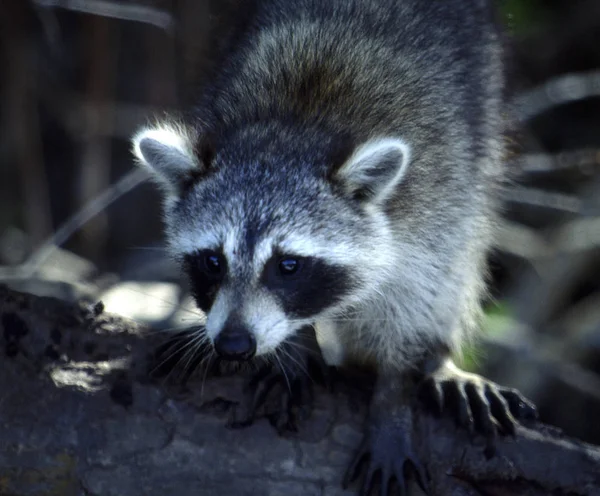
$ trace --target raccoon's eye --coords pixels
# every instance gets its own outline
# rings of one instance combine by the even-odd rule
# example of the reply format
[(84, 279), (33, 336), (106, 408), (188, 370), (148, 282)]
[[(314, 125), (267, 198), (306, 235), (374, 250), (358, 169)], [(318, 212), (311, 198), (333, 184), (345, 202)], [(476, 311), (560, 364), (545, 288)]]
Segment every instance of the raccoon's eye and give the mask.
[(211, 253), (204, 256), (204, 265), (207, 273), (209, 273), (213, 275), (217, 275), (221, 273), (222, 269), (222, 261), (220, 256), (213, 253)]
[(285, 257), (280, 259), (278, 265), (279, 270), (280, 274), (284, 276), (289, 275), (295, 274), (299, 269), (301, 264), (299, 259), (290, 257)]

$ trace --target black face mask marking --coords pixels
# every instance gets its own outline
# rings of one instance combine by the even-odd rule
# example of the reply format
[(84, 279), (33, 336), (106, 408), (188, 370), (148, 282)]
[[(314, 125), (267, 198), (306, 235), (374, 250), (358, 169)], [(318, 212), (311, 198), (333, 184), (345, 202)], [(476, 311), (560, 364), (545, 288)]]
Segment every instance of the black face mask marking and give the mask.
[(261, 283), (278, 298), (286, 314), (298, 318), (308, 318), (319, 313), (335, 304), (351, 291), (354, 286), (349, 271), (344, 267), (328, 263), (318, 258), (275, 253), (266, 263), (261, 276)]
[(183, 269), (189, 278), (192, 294), (199, 308), (204, 312), (208, 312), (213, 303), (219, 288), (227, 274), (227, 261), (221, 250), (201, 250), (195, 253), (183, 255)]

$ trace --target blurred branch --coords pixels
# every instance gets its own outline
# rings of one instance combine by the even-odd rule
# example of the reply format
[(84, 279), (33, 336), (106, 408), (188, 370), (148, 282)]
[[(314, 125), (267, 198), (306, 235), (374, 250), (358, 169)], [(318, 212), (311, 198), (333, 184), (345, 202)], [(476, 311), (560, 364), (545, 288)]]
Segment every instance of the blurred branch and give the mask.
[(44, 262), (52, 253), (56, 246), (62, 245), (70, 236), (91, 219), (103, 211), (112, 203), (147, 179), (147, 173), (141, 169), (137, 168), (132, 170), (109, 188), (105, 190), (89, 202), (80, 210), (71, 217), (56, 231), (52, 237), (45, 241), (31, 257), (21, 266), (11, 271), (12, 275), (18, 274), (24, 277), (32, 277), (39, 269)]
[(91, 101), (87, 100), (81, 95), (72, 92), (67, 95), (54, 93), (50, 94), (42, 93), (45, 103), (56, 117), (65, 127), (69, 133), (71, 138), (76, 142), (83, 140), (93, 132), (99, 136), (129, 140), (137, 127), (146, 122), (149, 116), (158, 115), (169, 111), (169, 108), (115, 101), (111, 100), (101, 101), (102, 100)]
[(496, 240), (496, 247), (503, 251), (527, 260), (534, 261), (558, 256), (565, 253), (589, 250), (600, 247), (600, 218), (588, 218), (573, 220), (558, 228), (553, 232), (550, 240), (537, 233), (535, 229), (516, 223), (504, 220), (499, 225)]
[(572, 151), (562, 152), (554, 155), (545, 153), (527, 154), (522, 155), (516, 160), (516, 164), (523, 173), (545, 173), (568, 169), (579, 169), (584, 175), (590, 175), (600, 172), (600, 149), (591, 148)]
[[(600, 326), (600, 294), (596, 293), (592, 294), (571, 306), (560, 319), (548, 328), (549, 334), (560, 335), (564, 340), (566, 347), (583, 348), (589, 348), (593, 342), (593, 335), (598, 333)], [(597, 339), (596, 347), (600, 348), (600, 340)]]
[(585, 218), (569, 222), (557, 230), (554, 238), (555, 250), (562, 252), (568, 252), (588, 250), (600, 247), (600, 218)]
[[(496, 346), (508, 350), (511, 356), (519, 357), (527, 362), (529, 367), (537, 371), (548, 378), (556, 379), (588, 397), (600, 401), (600, 377), (596, 374), (571, 361), (580, 357), (574, 356), (568, 357), (569, 353), (573, 351), (565, 341), (546, 335), (537, 334), (533, 332), (532, 328), (520, 322), (511, 319), (507, 324), (505, 332), (483, 336), (483, 341), (492, 347)], [(534, 381), (543, 384), (547, 381)]]
[(33, 0), (38, 6), (46, 8), (61, 8), (78, 12), (123, 20), (139, 22), (153, 25), (169, 32), (173, 31), (174, 27), (174, 20), (172, 15), (168, 12), (152, 7), (120, 1), (96, 0)]
[(553, 192), (543, 190), (535, 188), (518, 186), (502, 189), (502, 197), (504, 201), (526, 204), (572, 213), (577, 213), (581, 212), (583, 203), (577, 196), (563, 193)]
[[(515, 311), (515, 315), (518, 320), (539, 331), (552, 320), (552, 315), (563, 306), (579, 283), (584, 280), (590, 269), (597, 260), (598, 256), (595, 250), (580, 249), (584, 246), (594, 246), (593, 240), (597, 237), (597, 219), (581, 219), (565, 225), (564, 230), (558, 229), (551, 230), (547, 235), (548, 243), (555, 252), (551, 257), (536, 261), (535, 269), (527, 270), (520, 275), (518, 282), (508, 295)], [(585, 184), (580, 193), (578, 201), (582, 206), (598, 200), (598, 190), (600, 180)], [(596, 233), (589, 234), (585, 232), (592, 222), (596, 229)], [(578, 251), (567, 251), (561, 247), (576, 247)], [(577, 239), (569, 239), (573, 234), (577, 234)]]
[(147, 57), (145, 66), (140, 74), (144, 83), (144, 90), (147, 96), (144, 100), (149, 101), (163, 109), (177, 105), (178, 92), (176, 62), (179, 56), (177, 43), (175, 37), (156, 36), (156, 34), (147, 29), (142, 35)]
[(38, 68), (35, 63), (35, 46), (27, 27), (31, 21), (31, 14), (24, 4), (18, 4), (9, 12), (3, 12), (0, 26), (7, 43), (5, 49), (9, 70), (5, 71), (6, 79), (3, 106), (2, 130), (9, 130), (10, 146), (14, 147), (17, 168), (21, 176), (23, 201), (20, 206), (24, 211), (27, 233), (32, 244), (40, 243), (52, 230), (52, 221), (50, 213), (50, 203), (41, 138), (41, 132), (38, 111), (39, 94), (38, 79)]
[(499, 249), (503, 251), (527, 260), (533, 260), (546, 257), (551, 253), (551, 251), (547, 241), (533, 229), (517, 223), (503, 219), (498, 227), (495, 246)]
[[(85, 83), (86, 100), (93, 102), (114, 100), (116, 88), (118, 58), (113, 55), (118, 52), (121, 30), (113, 25), (108, 19), (101, 17), (85, 18), (86, 26), (84, 43), (86, 56), (85, 69), (86, 74)], [(83, 205), (110, 186), (110, 178), (113, 143), (111, 139), (96, 132), (96, 126), (111, 128), (115, 117), (108, 112), (89, 120), (84, 140), (80, 142), (81, 148), (78, 172), (77, 205)], [(101, 260), (106, 250), (106, 242), (108, 234), (108, 218), (104, 214), (95, 216), (94, 220), (82, 226), (80, 238), (82, 252), (94, 260)], [(99, 121), (100, 116), (104, 121)]]
[(561, 105), (575, 101), (600, 96), (600, 71), (596, 70), (583, 73), (572, 73), (551, 79), (539, 87), (535, 88), (516, 97), (513, 103), (513, 109), (518, 119), (523, 122), (541, 114), (555, 106)]
[[(77, 139), (83, 129), (87, 133), (91, 132), (90, 129), (93, 125), (94, 132), (103, 137), (113, 137), (130, 140), (133, 130), (152, 115), (165, 112), (165, 108), (160, 108), (147, 105), (137, 105), (124, 102), (106, 101), (98, 101), (92, 102), (79, 99), (79, 103), (74, 101), (63, 113), (64, 118), (73, 134), (73, 138)], [(111, 115), (112, 121), (107, 117)]]

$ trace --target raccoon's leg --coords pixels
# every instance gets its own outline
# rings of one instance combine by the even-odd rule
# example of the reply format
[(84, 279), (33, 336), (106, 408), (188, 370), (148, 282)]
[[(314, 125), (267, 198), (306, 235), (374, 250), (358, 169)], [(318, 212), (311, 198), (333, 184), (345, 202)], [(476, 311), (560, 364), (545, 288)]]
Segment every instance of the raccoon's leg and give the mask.
[(361, 466), (366, 460), (367, 468), (360, 495), (370, 494), (376, 478), (380, 479), (381, 495), (387, 495), (391, 480), (395, 478), (402, 491), (406, 492), (404, 466), (411, 465), (417, 482), (427, 493), (427, 481), (425, 471), (412, 446), (414, 401), (416, 392), (440, 413), (452, 409), (460, 425), (473, 432), (477, 430), (488, 437), (488, 452), (493, 453), (493, 442), (497, 432), (496, 423), (500, 426), (503, 432), (514, 434), (517, 419), (534, 419), (536, 415), (535, 407), (517, 391), (499, 386), (483, 377), (457, 369), (446, 354), (425, 359), (417, 375), (406, 373), (400, 376), (380, 375), (370, 406), (367, 429), (359, 450), (348, 469), (344, 478), (345, 488), (359, 476)]
[(279, 394), (279, 406), (274, 412), (267, 415), (280, 435), (286, 430), (297, 431), (299, 421), (304, 420), (310, 413), (312, 409), (313, 392), (312, 388), (315, 380), (315, 374), (327, 380), (327, 367), (323, 359), (312, 327), (304, 327), (296, 335), (284, 342), (278, 351), (274, 363), (262, 366), (255, 376), (250, 379), (245, 388), (244, 398), (234, 413), (234, 417), (230, 423), (232, 428), (242, 428), (252, 424), (258, 412), (266, 403), (269, 394)]
[(429, 358), (424, 365), (425, 377), (420, 385), (419, 392), (425, 403), (437, 413), (450, 412), (454, 415), (458, 423), (472, 432), (478, 431), (488, 437), (489, 447), (493, 449), (493, 442), (500, 426), (500, 431), (514, 436), (517, 420), (531, 420), (537, 418), (536, 407), (516, 390), (500, 386), (478, 375), (460, 370), (447, 355), (437, 358)]
[(360, 492), (360, 496), (365, 496), (371, 493), (377, 478), (380, 482), (380, 495), (388, 496), (391, 481), (395, 479), (402, 493), (406, 495), (405, 465), (411, 467), (418, 483), (425, 492), (427, 492), (427, 480), (426, 473), (413, 448), (413, 412), (412, 408), (415, 389), (415, 379), (408, 374), (401, 376), (380, 375), (371, 401), (366, 431), (361, 446), (345, 474), (343, 484), (346, 489), (360, 474), (361, 468), (366, 462), (366, 471)]

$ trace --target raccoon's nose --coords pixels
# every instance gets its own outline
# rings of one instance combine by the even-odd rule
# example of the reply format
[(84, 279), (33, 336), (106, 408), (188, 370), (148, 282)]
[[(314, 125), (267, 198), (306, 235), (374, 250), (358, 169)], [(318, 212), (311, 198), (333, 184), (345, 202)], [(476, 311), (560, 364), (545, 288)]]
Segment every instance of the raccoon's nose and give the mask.
[(256, 342), (255, 338), (250, 332), (243, 330), (223, 331), (217, 336), (214, 342), (214, 346), (216, 351), (220, 357), (229, 360), (248, 360), (252, 358), (256, 351)]

